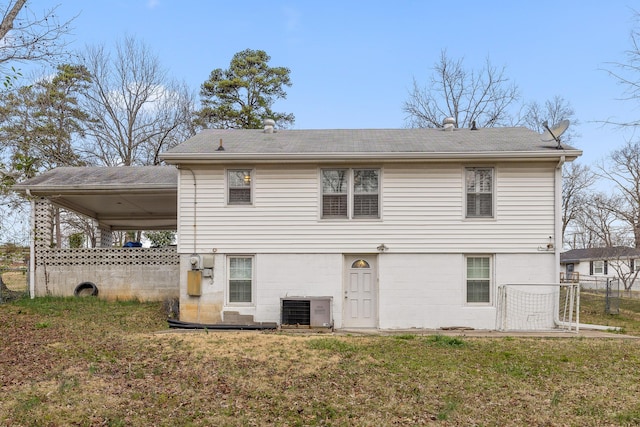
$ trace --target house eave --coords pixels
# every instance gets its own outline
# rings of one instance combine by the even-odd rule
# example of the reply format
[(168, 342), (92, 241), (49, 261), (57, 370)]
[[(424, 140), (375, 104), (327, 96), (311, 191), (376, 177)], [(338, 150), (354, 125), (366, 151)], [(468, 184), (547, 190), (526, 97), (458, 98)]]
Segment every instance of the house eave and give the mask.
[(511, 151), (498, 152), (494, 151), (478, 152), (410, 152), (352, 152), (346, 153), (342, 152), (326, 153), (319, 152), (303, 153), (232, 153), (226, 152), (204, 153), (166, 153), (160, 156), (166, 163), (173, 164), (222, 163), (239, 162), (246, 161), (272, 163), (285, 161), (298, 163), (319, 162), (340, 162), (373, 161), (414, 162), (418, 161), (429, 162), (450, 162), (472, 160), (484, 160), (488, 161), (503, 160), (516, 161), (520, 160), (533, 161), (543, 161), (558, 160), (573, 161), (583, 153), (579, 150), (554, 150), (547, 152), (533, 152)]
[(124, 191), (130, 194), (135, 193), (149, 194), (164, 193), (177, 190), (177, 186), (168, 186), (164, 185), (160, 186), (146, 185), (141, 186), (131, 185), (123, 186), (119, 185), (103, 186), (63, 185), (43, 186), (33, 185), (15, 185), (12, 189), (17, 192), (23, 194), (29, 194), (33, 196), (48, 195), (53, 193), (76, 194), (96, 193), (105, 194), (118, 194)]

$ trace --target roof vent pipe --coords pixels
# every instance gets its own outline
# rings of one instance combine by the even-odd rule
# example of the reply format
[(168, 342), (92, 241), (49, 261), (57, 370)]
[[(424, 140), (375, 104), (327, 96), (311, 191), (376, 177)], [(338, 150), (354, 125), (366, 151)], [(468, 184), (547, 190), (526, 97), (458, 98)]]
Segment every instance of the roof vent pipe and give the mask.
[(444, 119), (443, 124), (443, 129), (446, 131), (451, 131), (454, 129), (456, 121), (455, 122), (455, 118), (452, 117), (448, 117)]
[(264, 123), (264, 133), (274, 133), (274, 131), (275, 121), (272, 119), (265, 119), (263, 123)]

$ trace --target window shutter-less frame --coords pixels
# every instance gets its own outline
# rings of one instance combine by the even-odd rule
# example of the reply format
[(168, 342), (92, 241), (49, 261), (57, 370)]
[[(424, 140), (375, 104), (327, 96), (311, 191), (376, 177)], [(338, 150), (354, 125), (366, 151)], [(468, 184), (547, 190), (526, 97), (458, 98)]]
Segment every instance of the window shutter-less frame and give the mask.
[(322, 170), (322, 218), (347, 218), (348, 214), (348, 201), (347, 197), (348, 183), (348, 171), (344, 169), (339, 169), (335, 170)]
[(493, 217), (493, 178), (494, 168), (468, 168), (465, 170), (466, 192), (466, 217), (471, 218)]
[(228, 204), (232, 205), (237, 204), (243, 204), (248, 205), (252, 203), (251, 188), (252, 175), (251, 170), (228, 170)]
[(379, 218), (379, 171), (376, 169), (357, 169), (353, 171), (353, 178), (354, 182), (353, 189), (353, 218)]

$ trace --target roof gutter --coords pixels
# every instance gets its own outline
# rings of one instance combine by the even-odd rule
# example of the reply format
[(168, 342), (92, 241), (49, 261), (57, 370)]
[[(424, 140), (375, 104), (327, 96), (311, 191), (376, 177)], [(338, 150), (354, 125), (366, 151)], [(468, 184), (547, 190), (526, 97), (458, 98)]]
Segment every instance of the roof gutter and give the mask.
[(554, 150), (547, 152), (520, 152), (516, 151), (494, 152), (471, 152), (467, 153), (453, 152), (417, 152), (413, 153), (403, 152), (362, 152), (306, 153), (232, 153), (226, 152), (204, 153), (166, 153), (160, 156), (166, 162), (170, 164), (205, 163), (228, 163), (236, 161), (258, 161), (266, 163), (275, 163), (284, 161), (302, 163), (328, 161), (332, 162), (341, 161), (360, 161), (381, 160), (399, 162), (432, 161), (441, 162), (445, 161), (452, 162), (462, 160), (512, 160), (545, 161), (559, 159), (563, 162), (574, 160), (583, 153), (579, 150), (568, 150), (559, 152)]
[(12, 187), (13, 190), (20, 193), (24, 193), (28, 196), (36, 196), (40, 193), (47, 194), (60, 192), (66, 194), (84, 194), (88, 191), (98, 192), (102, 194), (118, 194), (125, 191), (129, 194), (134, 193), (142, 193), (146, 194), (153, 193), (165, 193), (168, 191), (177, 191), (177, 183), (170, 187), (165, 185), (159, 186), (138, 186), (134, 185), (124, 186), (95, 186), (91, 185), (87, 186), (77, 185), (46, 185), (32, 184), (25, 186), (17, 184)]

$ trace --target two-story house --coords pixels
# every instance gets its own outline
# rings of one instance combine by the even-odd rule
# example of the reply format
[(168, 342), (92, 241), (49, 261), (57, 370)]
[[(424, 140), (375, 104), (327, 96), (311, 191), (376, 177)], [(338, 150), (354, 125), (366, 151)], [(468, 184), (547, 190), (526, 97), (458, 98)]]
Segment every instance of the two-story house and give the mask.
[(180, 257), (180, 317), (182, 321), (201, 323), (266, 322), (321, 325), (331, 324), (337, 328), (434, 328), (460, 326), (484, 329), (496, 328), (498, 286), (505, 284), (557, 283), (559, 279), (561, 181), (563, 164), (579, 157), (581, 151), (541, 140), (539, 134), (525, 128), (435, 129), (274, 130), (270, 123), (264, 130), (206, 130), (160, 156), (165, 162), (178, 166), (178, 253)]

